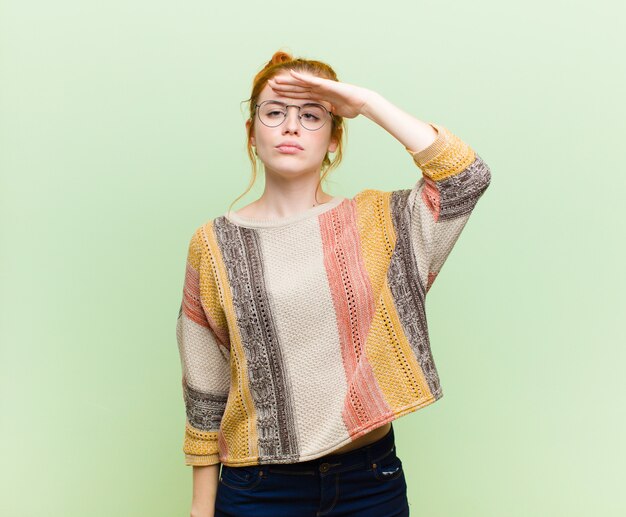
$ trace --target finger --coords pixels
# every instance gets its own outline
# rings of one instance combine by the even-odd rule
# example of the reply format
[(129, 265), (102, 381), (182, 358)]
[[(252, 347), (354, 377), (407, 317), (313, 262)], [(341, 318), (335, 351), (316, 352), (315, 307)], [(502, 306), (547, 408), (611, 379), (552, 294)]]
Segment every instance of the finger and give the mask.
[(314, 84), (318, 84), (321, 82), (319, 78), (315, 76), (308, 74), (304, 74), (290, 69), (289, 71), (294, 78), (298, 80), (300, 80)]
[(275, 78), (268, 80), (269, 83), (285, 85), (297, 85), (302, 86), (306, 85), (310, 86), (312, 84), (311, 83), (297, 79), (293, 78), (286, 78), (277, 79), (279, 78)]
[(273, 85), (282, 85), (280, 86), (289, 85), (297, 85), (301, 86), (305, 85), (302, 82), (294, 80), (288, 79), (283, 79), (273, 78), (268, 80), (268, 84)]
[(303, 93), (294, 92), (291, 92), (287, 93), (281, 94), (283, 96), (289, 98), (293, 98), (306, 99), (313, 100), (318, 102), (320, 101), (312, 97), (311, 96), (310, 94), (302, 92)]
[(312, 86), (316, 84), (312, 81), (295, 77), (288, 77), (282, 76), (280, 77), (275, 77), (267, 81), (275, 84), (290, 85), (298, 85), (302, 86), (307, 85)]
[(279, 91), (283, 91), (292, 92), (290, 91), (298, 92), (302, 92), (311, 91), (311, 88), (309, 87), (300, 86), (296, 85), (278, 85), (274, 86), (271, 86), (274, 90)]

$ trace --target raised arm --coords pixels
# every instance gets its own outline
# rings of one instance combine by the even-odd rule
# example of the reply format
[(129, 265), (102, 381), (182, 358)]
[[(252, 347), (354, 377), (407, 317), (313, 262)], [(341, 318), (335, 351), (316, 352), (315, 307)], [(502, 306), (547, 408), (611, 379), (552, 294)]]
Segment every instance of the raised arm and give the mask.
[(422, 151), (433, 143), (437, 136), (437, 132), (429, 123), (421, 121), (398, 107), (376, 92), (370, 91), (363, 106), (360, 111), (362, 115), (370, 119), (379, 125), (393, 136), (408, 149), (415, 153)]
[(489, 185), (491, 176), (489, 167), (473, 149), (457, 136), (441, 125), (424, 122), (405, 112), (374, 91), (355, 85), (290, 71), (290, 75), (274, 79), (270, 84), (273, 89), (283, 95), (295, 98), (311, 98), (331, 102), (333, 114), (350, 119), (362, 114), (382, 127), (402, 144), (421, 170), (422, 175), (412, 188), (399, 191), (394, 196), (395, 206), (407, 207), (407, 224), (402, 224), (409, 236), (412, 249), (416, 258), (418, 272), (425, 289), (429, 289), (459, 236), (478, 200)]
[(470, 146), (442, 125), (424, 122), (405, 112), (375, 92), (371, 92), (361, 110), (362, 114), (377, 123), (401, 142), (423, 174), (412, 188), (397, 192), (400, 198), (405, 197), (409, 212), (408, 229), (412, 248), (417, 261), (419, 274), (427, 293), (458, 239), (478, 200), (490, 184), (491, 174), (489, 167)]

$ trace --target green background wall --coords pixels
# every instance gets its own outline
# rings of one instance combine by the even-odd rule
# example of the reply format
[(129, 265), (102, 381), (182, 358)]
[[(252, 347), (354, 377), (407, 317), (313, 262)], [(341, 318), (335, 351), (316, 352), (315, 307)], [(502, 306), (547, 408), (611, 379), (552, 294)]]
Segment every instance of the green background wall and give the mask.
[[(421, 120), (442, 123), (470, 144), (490, 166), (493, 180), (429, 294), (427, 305), (431, 341), (445, 396), (440, 402), (395, 421), (398, 451), (405, 465), (412, 515), (433, 517), (626, 516), (623, 472), (625, 455), (624, 211), (625, 173), (622, 161), (625, 133), (623, 3), (566, 1), (383, 2), (376, 3), (320, 1), (310, 4), (174, 1), (5, 0), (0, 3), (0, 297), (0, 515), (11, 517), (188, 516), (192, 469), (184, 465), (182, 451), (184, 416), (175, 325), (181, 297), (187, 244), (195, 227), (223, 213), (247, 185), (251, 169), (245, 153), (245, 110), (253, 76), (279, 48), (332, 64), (342, 81), (373, 89)], [(367, 118), (349, 119), (346, 157), (325, 188), (333, 195), (352, 196), (363, 188), (410, 188), (420, 172), (398, 141)], [(254, 190), (237, 204), (235, 210), (259, 197), (263, 186), (262, 174)]]

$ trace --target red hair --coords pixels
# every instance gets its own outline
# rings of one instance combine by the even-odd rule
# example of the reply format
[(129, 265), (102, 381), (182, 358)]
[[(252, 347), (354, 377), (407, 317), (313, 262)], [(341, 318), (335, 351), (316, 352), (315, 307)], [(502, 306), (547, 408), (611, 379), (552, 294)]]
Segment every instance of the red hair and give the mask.
[[(252, 165), (252, 177), (246, 190), (232, 202), (228, 211), (242, 197), (249, 192), (256, 180), (257, 172), (257, 157), (251, 143), (251, 138), (255, 114), (255, 106), (262, 91), (269, 80), (283, 71), (290, 69), (299, 72), (308, 73), (323, 78), (338, 81), (335, 71), (327, 64), (320, 61), (296, 58), (284, 51), (280, 50), (275, 52), (270, 60), (261, 71), (257, 73), (253, 80), (252, 94), (245, 102), (249, 102), (249, 119), (251, 123), (247, 131), (247, 152)], [(322, 163), (322, 173), (316, 189), (316, 193), (321, 183), (332, 169), (336, 168), (342, 160), (343, 143), (344, 135), (347, 137), (346, 129), (344, 125), (343, 117), (333, 115), (332, 120), (331, 134), (330, 138), (338, 143), (334, 158), (331, 162), (328, 151)]]

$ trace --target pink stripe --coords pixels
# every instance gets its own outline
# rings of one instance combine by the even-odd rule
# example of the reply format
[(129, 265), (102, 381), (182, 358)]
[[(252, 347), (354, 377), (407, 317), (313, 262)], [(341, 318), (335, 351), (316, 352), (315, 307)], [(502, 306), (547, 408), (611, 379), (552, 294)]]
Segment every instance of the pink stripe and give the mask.
[(342, 358), (349, 390), (344, 402), (343, 417), (348, 433), (354, 438), (365, 433), (359, 430), (368, 422), (381, 420), (384, 416), (388, 416), (391, 411), (380, 390), (373, 371), (364, 351), (366, 339), (376, 308), (371, 284), (362, 255), (360, 237), (358, 233), (356, 221), (356, 202), (354, 200), (342, 204), (335, 210), (326, 211), (318, 217), (320, 227), (325, 268), (336, 315)]
[(185, 283), (183, 293), (183, 310), (186, 316), (199, 325), (205, 327), (209, 327), (209, 324), (206, 318), (206, 315), (202, 307), (199, 286), (199, 274), (187, 261)]
[(222, 458), (229, 458), (230, 453), (227, 442), (226, 441), (222, 431), (221, 426), (218, 432), (218, 451)]
[(440, 212), (440, 193), (435, 182), (426, 176), (424, 176), (424, 186), (422, 190), (422, 198), (424, 202), (432, 214), (435, 222), (438, 220)]
[(429, 272), (428, 275), (428, 279), (426, 288), (426, 292), (428, 292), (430, 289), (438, 273), (439, 272)]
[(186, 316), (197, 324), (212, 330), (217, 340), (226, 348), (230, 351), (230, 342), (227, 328), (222, 328), (218, 327), (213, 319), (209, 317), (204, 309), (200, 295), (199, 280), (199, 274), (187, 261), (185, 283), (183, 291), (183, 311)]

